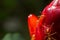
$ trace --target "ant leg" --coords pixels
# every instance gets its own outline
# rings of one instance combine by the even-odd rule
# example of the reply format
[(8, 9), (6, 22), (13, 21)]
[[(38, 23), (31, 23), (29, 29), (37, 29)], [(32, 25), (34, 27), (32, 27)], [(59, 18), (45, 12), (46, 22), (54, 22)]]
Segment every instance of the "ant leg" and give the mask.
[(52, 37), (53, 40), (57, 40), (56, 39)]
[(55, 34), (56, 34), (56, 32), (52, 34), (51, 35), (51, 36)]

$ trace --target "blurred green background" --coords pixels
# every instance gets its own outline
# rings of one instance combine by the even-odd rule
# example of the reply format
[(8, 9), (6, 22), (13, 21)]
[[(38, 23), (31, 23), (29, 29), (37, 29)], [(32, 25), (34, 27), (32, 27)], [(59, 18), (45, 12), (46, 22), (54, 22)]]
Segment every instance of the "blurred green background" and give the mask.
[[(20, 32), (22, 36), (25, 40), (30, 40), (28, 27), (27, 22), (27, 18), (30, 13), (33, 13), (38, 16), (39, 14), (40, 16), (40, 12), (44, 9), (45, 6), (49, 4), (52, 0), (0, 0), (0, 26), (1, 28), (0, 29), (2, 36), (0, 36), (1, 39), (6, 33), (7, 33), (9, 32), (5, 32), (2, 27), (2, 25), (4, 21), (7, 17), (11, 17), (16, 16), (22, 20), (21, 22), (22, 22), (22, 25), (21, 27), (24, 27), (20, 30), (22, 31)], [(21, 23), (20, 23), (20, 24), (21, 24)]]

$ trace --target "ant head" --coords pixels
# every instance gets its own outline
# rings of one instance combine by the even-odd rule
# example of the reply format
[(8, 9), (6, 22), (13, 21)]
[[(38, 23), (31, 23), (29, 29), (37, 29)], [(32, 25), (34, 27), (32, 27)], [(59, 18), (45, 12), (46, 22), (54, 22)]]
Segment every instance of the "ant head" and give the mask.
[(45, 23), (44, 27), (43, 25), (45, 33), (51, 33), (52, 28), (53, 24), (53, 23), (50, 25), (46, 25)]

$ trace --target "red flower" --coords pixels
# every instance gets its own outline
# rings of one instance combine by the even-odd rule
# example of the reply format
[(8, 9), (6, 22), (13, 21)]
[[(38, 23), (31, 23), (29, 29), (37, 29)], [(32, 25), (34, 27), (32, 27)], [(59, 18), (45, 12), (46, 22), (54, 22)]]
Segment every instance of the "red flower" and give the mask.
[[(28, 17), (28, 24), (30, 35), (32, 38), (33, 36), (32, 40), (35, 39), (33, 40), (38, 40), (36, 39), (41, 40), (43, 39), (43, 29), (39, 29), (42, 28), (42, 23), (45, 16), (43, 15), (39, 16), (41, 17), (39, 18), (33, 14), (30, 14)], [(35, 37), (34, 38), (34, 36), (35, 36)]]
[[(31, 34), (31, 38), (33, 34), (35, 34), (35, 39), (34, 40), (46, 40), (44, 39), (45, 36), (50, 35), (50, 32), (52, 31), (52, 32), (58, 32), (58, 34), (54, 36), (56, 37), (57, 40), (59, 40), (60, 38), (59, 34), (60, 34), (60, 31), (59, 30), (60, 30), (60, 0), (54, 0), (50, 4), (46, 6), (42, 12), (40, 19), (38, 17), (35, 16), (32, 16), (30, 18), (28, 17), (28, 24), (29, 24), (28, 26), (29, 26), (30, 34)], [(53, 29), (50, 29), (51, 26)], [(45, 35), (45, 32), (46, 32), (47, 35)], [(33, 22), (32, 20), (34, 20)], [(49, 37), (48, 37), (49, 40)], [(42, 15), (44, 15), (42, 16)], [(44, 31), (45, 30), (45, 32)], [(50, 31), (50, 30), (52, 30)], [(33, 17), (34, 17), (34, 18)], [(38, 22), (37, 22), (38, 21)], [(52, 24), (53, 24), (53, 25)], [(51, 25), (52, 25), (52, 26)], [(51, 39), (51, 38), (50, 38)]]

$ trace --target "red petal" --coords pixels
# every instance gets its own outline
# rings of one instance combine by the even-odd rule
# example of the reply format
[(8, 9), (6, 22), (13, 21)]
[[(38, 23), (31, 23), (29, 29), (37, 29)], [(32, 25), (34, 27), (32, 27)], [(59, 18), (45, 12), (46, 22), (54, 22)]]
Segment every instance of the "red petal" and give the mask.
[(41, 15), (39, 21), (37, 25), (36, 31), (36, 35), (35, 38), (36, 36), (35, 40), (43, 40), (45, 35), (44, 34), (43, 28), (42, 25), (44, 24), (42, 24), (45, 17), (44, 15)]
[(31, 36), (35, 33), (37, 21), (38, 19), (38, 17), (33, 14), (30, 14), (28, 17), (28, 24), (30, 35)]

